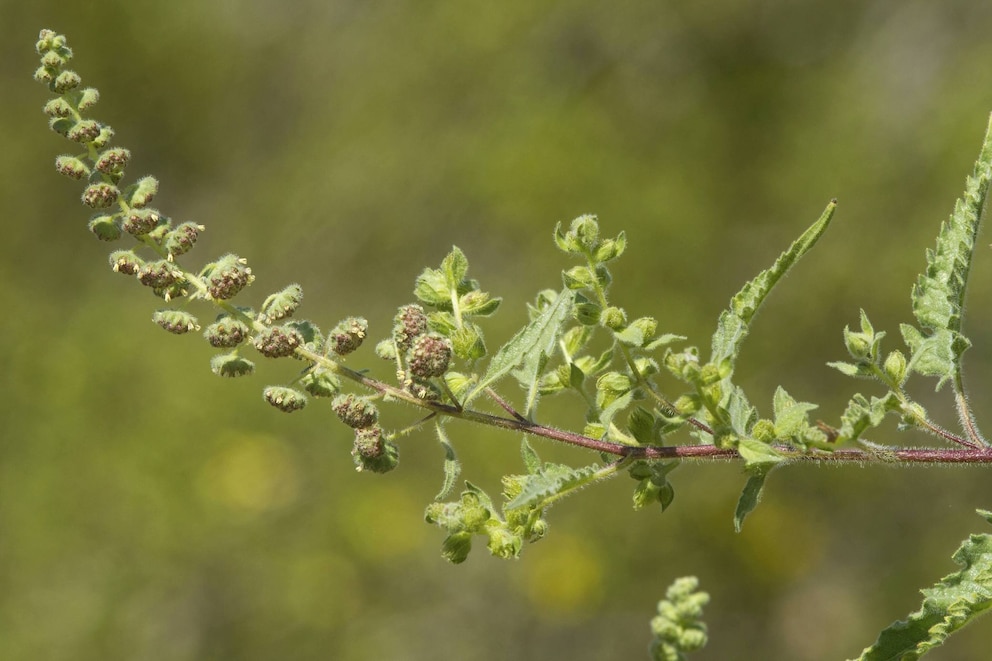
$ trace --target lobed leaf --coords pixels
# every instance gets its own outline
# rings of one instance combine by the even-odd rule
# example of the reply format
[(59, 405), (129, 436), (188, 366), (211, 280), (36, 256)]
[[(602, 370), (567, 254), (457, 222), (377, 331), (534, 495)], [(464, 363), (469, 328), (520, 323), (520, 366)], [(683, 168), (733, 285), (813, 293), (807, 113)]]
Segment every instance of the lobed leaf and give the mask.
[(831, 201), (818, 220), (803, 233), (787, 250), (783, 252), (772, 266), (747, 283), (732, 299), (730, 307), (719, 316), (717, 329), (712, 338), (712, 363), (719, 364), (726, 360), (735, 361), (752, 319), (776, 283), (790, 270), (792, 266), (812, 248), (828, 226), (836, 206), (836, 201)]
[(565, 323), (569, 320), (574, 296), (572, 291), (565, 289), (560, 292), (555, 300), (541, 311), (539, 315), (499, 349), (490, 361), (486, 372), (475, 387), (466, 398), (464, 404), (471, 400), (493, 383), (518, 368), (533, 375), (533, 380), (537, 379), (540, 364), (553, 353), (561, 336)]
[(543, 467), (533, 474), (526, 476), (520, 493), (505, 505), (505, 510), (536, 506), (549, 497), (579, 488), (595, 480), (598, 472), (602, 469), (601, 465), (595, 464), (580, 468), (573, 468), (566, 465), (545, 463)]
[[(889, 660), (912, 661), (944, 643), (949, 635), (959, 630), (992, 608), (992, 534), (975, 534), (965, 541), (952, 557), (963, 569), (945, 577), (932, 588), (921, 590), (925, 597), (919, 610), (910, 614), (908, 618), (894, 623), (881, 632), (876, 642), (858, 657), (858, 661), (876, 661)], [(980, 510), (979, 514), (992, 524), (992, 513)]]
[(960, 332), (963, 300), (972, 260), (973, 251), (983, 209), (992, 175), (992, 116), (973, 172), (967, 179), (964, 194), (957, 201), (949, 220), (942, 224), (935, 250), (927, 251), (927, 269), (919, 277), (912, 294), (914, 315), (923, 327), (932, 330), (944, 329), (954, 332)]

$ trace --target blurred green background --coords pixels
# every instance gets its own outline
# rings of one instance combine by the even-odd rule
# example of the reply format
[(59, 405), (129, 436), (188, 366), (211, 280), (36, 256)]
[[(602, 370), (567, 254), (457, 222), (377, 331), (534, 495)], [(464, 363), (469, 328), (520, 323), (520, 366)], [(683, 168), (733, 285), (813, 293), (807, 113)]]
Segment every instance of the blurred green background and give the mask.
[[(135, 155), (130, 175), (153, 173), (163, 182), (157, 205), (172, 217), (209, 226), (188, 265), (231, 251), (249, 257), (258, 278), (246, 301), (298, 280), (308, 294), (302, 313), (327, 328), (348, 313), (368, 316), (375, 336), (386, 335), (395, 306), (410, 301), (413, 278), (457, 243), (486, 290), (505, 297), (504, 310), (486, 329), (491, 348), (511, 335), (536, 289), (557, 284), (565, 261), (550, 242), (553, 225), (583, 213), (598, 213), (605, 233), (626, 229), (632, 244), (615, 269), (614, 301), (706, 347), (716, 316), (739, 286), (765, 266), (837, 196), (841, 203), (829, 234), (771, 299), (746, 344), (739, 377), (766, 415), (778, 383), (798, 398), (822, 403), (818, 416), (834, 423), (852, 392), (878, 393), (872, 384), (851, 382), (823, 365), (844, 357), (841, 330), (863, 307), (896, 348), (898, 322), (911, 320), (908, 291), (970, 170), (992, 105), (992, 4), (964, 0), (892, 2), (296, 2), (0, 1), (3, 240), (0, 244), (0, 380), (0, 659), (7, 660), (446, 659), (643, 659), (655, 604), (672, 578), (696, 573), (710, 594), (711, 644), (697, 659), (836, 659), (856, 655), (886, 625), (919, 606), (918, 591), (954, 569), (949, 556), (966, 535), (986, 528), (973, 509), (992, 506), (987, 469), (792, 468), (774, 474), (762, 504), (737, 536), (730, 521), (743, 478), (737, 465), (685, 466), (673, 475), (677, 497), (671, 510), (632, 512), (626, 478), (582, 493), (550, 511), (551, 534), (516, 562), (496, 561), (479, 548), (462, 567), (440, 560), (441, 532), (422, 523), (422, 511), (440, 486), (442, 452), (426, 433), (403, 442), (401, 469), (385, 477), (354, 473), (348, 434), (322, 402), (288, 417), (261, 402), (261, 386), (289, 379), (295, 366), (264, 363), (255, 379), (222, 382), (207, 369), (211, 349), (198, 336), (172, 338), (148, 322), (157, 299), (105, 267), (108, 248), (87, 234), (79, 187), (53, 173), (53, 158), (71, 147), (44, 126), (45, 89), (31, 80), (38, 29), (64, 31), (78, 54), (73, 65), (104, 98), (95, 113)], [(985, 238), (969, 293), (967, 374), (980, 421), (991, 426), (992, 261)], [(469, 478), (497, 493), (500, 474), (519, 471), (518, 437), (453, 424), (450, 429)], [(988, 659), (992, 622), (983, 620), (952, 640), (934, 659)], [(949, 404), (922, 381), (916, 393), (949, 425)], [(580, 426), (574, 400), (547, 408), (553, 423)], [(541, 455), (582, 465), (589, 456), (537, 441)], [(874, 440), (912, 444), (890, 424)], [(414, 414), (400, 409), (386, 421), (401, 426)], [(376, 363), (368, 350), (351, 364)]]

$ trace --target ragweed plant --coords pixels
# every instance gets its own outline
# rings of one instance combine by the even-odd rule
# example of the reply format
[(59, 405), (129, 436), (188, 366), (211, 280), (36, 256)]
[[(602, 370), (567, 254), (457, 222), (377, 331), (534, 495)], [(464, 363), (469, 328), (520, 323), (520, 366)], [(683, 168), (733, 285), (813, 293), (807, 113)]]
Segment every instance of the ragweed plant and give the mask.
[[(225, 254), (197, 268), (184, 265), (204, 226), (189, 222), (177, 223), (152, 205), (160, 184), (150, 175), (124, 185), (130, 151), (113, 144), (114, 130), (89, 115), (100, 95), (67, 66), (72, 54), (64, 37), (44, 29), (36, 46), (42, 62), (34, 77), (56, 95), (44, 107), (51, 129), (73, 142), (75, 152), (57, 157), (56, 171), (85, 184), (81, 202), (93, 211), (87, 227), (100, 240), (127, 244), (109, 255), (110, 268), (146, 287), (165, 304), (151, 319), (173, 335), (199, 331), (218, 352), (211, 360), (211, 371), (222, 377), (244, 377), (255, 373), (254, 357), (296, 359), (303, 366), (293, 382), (263, 388), (264, 400), (282, 412), (296, 412), (312, 398), (329, 398), (332, 411), (352, 432), (351, 455), (358, 470), (385, 474), (398, 466), (399, 446), (420, 429), (430, 429), (444, 450), (442, 487), (424, 517), (443, 530), (442, 555), (455, 564), (465, 560), (478, 539), (497, 557), (518, 558), (525, 544), (546, 536), (548, 509), (575, 491), (624, 473), (634, 479), (633, 507), (667, 509), (675, 496), (669, 477), (684, 459), (739, 461), (747, 478), (733, 518), (737, 530), (757, 504), (769, 473), (795, 463), (919, 464), (992, 463), (992, 448), (978, 427), (965, 394), (961, 359), (970, 342), (962, 333), (963, 302), (980, 220), (992, 175), (992, 122), (986, 134), (975, 169), (911, 292), (916, 325), (900, 326), (904, 349), (882, 350), (884, 332), (876, 331), (863, 310), (856, 330), (842, 330), (848, 359), (830, 364), (847, 375), (874, 381), (880, 388), (871, 396), (855, 393), (838, 423), (809, 420), (815, 404), (797, 400), (779, 386), (765, 418), (735, 382), (735, 370), (752, 321), (777, 283), (819, 241), (835, 213), (835, 201), (772, 265), (743, 286), (718, 319), (707, 353), (649, 317), (633, 318), (611, 301), (611, 264), (625, 253), (626, 235), (604, 236), (595, 216), (583, 216), (555, 229), (554, 242), (570, 261), (559, 286), (540, 291), (529, 305), (529, 322), (494, 352), (486, 343), (483, 324), (503, 303), (469, 276), (469, 261), (454, 247), (437, 268), (427, 268), (415, 279), (414, 300), (398, 309), (393, 324), (375, 345), (374, 354), (395, 368), (395, 381), (382, 382), (347, 364), (371, 333), (365, 318), (350, 315), (326, 331), (297, 315), (303, 300), (303, 287), (295, 283), (265, 296), (257, 308), (243, 301), (255, 275), (241, 256)], [(992, 535), (972, 535), (954, 557), (964, 568), (927, 591), (922, 609), (884, 631), (862, 659), (917, 658), (992, 605)], [(467, 480), (453, 499), (462, 469), (445, 424), (453, 418), (521, 433), (522, 469), (506, 476), (498, 499)], [(675, 660), (705, 644), (706, 628), (699, 620), (706, 597), (691, 578), (675, 582), (652, 624), (654, 658)], [(912, 376), (935, 378), (937, 390), (950, 383), (961, 432), (941, 428), (905, 389)], [(906, 428), (927, 431), (939, 444), (924, 448), (902, 448), (868, 440), (865, 436), (891, 414)], [(542, 398), (568, 392), (578, 396), (582, 418), (574, 432), (542, 423), (538, 408)], [(581, 466), (543, 462), (528, 438), (542, 437), (591, 451)], [(398, 401), (422, 410), (424, 416), (414, 424), (392, 430), (380, 414), (380, 406)], [(217, 317), (203, 325), (190, 309), (198, 300)], [(511, 382), (524, 390), (520, 406), (499, 390)]]

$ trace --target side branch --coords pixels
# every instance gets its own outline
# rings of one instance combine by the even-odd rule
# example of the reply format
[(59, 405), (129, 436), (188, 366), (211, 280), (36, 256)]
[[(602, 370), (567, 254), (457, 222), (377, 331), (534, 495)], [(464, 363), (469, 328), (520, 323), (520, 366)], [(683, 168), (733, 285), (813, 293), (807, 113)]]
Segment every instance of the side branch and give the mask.
[[(449, 404), (419, 399), (406, 391), (355, 371), (316, 353), (300, 348), (298, 354), (391, 399), (399, 400), (436, 413), (481, 424), (549, 439), (624, 458), (645, 459), (658, 459), (737, 460), (742, 458), (736, 450), (708, 444), (667, 446), (632, 446), (593, 438), (516, 417), (502, 417), (470, 409), (460, 409)], [(776, 445), (775, 449), (792, 462), (854, 463), (863, 464), (992, 464), (992, 447), (941, 448), (841, 449), (831, 452), (819, 450), (801, 452), (790, 446)]]

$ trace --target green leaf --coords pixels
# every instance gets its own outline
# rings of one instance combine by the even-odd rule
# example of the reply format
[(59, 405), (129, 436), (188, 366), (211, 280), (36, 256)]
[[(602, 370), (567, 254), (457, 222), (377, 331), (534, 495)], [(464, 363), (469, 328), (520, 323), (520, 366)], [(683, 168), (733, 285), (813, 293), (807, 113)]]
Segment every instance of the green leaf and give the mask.
[(465, 255), (457, 246), (453, 246), (451, 252), (442, 260), (441, 269), (444, 275), (448, 291), (456, 291), (465, 278), (468, 268), (468, 261)]
[[(944, 643), (948, 636), (959, 630), (992, 607), (992, 535), (976, 534), (969, 537), (953, 555), (953, 559), (962, 569), (945, 577), (931, 588), (922, 590), (924, 598), (921, 608), (908, 616), (907, 620), (897, 621), (881, 632), (876, 642), (858, 657), (858, 661), (877, 661), (898, 659), (902, 661), (915, 660)], [(992, 523), (992, 513), (979, 510), (980, 515)]]
[(459, 298), (459, 306), (462, 314), (482, 317), (489, 316), (495, 313), (502, 302), (502, 298), (492, 298), (488, 293), (476, 290), (468, 292)]
[(530, 373), (535, 381), (538, 377), (540, 363), (554, 352), (564, 326), (570, 316), (573, 293), (566, 289), (559, 293), (555, 301), (544, 309), (539, 316), (522, 329), (496, 352), (490, 361), (486, 372), (462, 404), (466, 404), (490, 385), (519, 367), (525, 372)]
[(744, 438), (739, 441), (737, 449), (741, 456), (745, 461), (745, 469), (750, 471), (753, 470), (761, 472), (765, 472), (772, 467), (784, 461), (786, 457), (777, 451), (771, 446), (763, 442), (753, 438)]
[(774, 286), (790, 269), (793, 265), (811, 249), (827, 228), (836, 207), (836, 201), (831, 201), (817, 221), (810, 227), (784, 252), (780, 256), (772, 266), (747, 283), (732, 299), (729, 309), (721, 313), (716, 331), (713, 336), (711, 363), (719, 364), (726, 360), (735, 361), (752, 319)]
[(776, 391), (773, 400), (774, 424), (776, 436), (782, 439), (799, 439), (804, 435), (809, 426), (808, 417), (808, 412), (819, 407), (815, 404), (804, 402), (799, 402), (794, 399), (780, 386)]
[(841, 427), (837, 443), (851, 442), (857, 440), (867, 429), (879, 426), (882, 422), (887, 412), (899, 410), (900, 404), (897, 395), (891, 391), (881, 398), (873, 396), (870, 401), (859, 393), (853, 396), (841, 417)]
[(536, 452), (530, 444), (525, 435), (521, 444), (521, 452), (525, 467), (530, 475), (536, 474), (542, 469), (542, 463)]
[(760, 499), (768, 470), (763, 470), (752, 473), (749, 477), (743, 489), (736, 508), (734, 519), (735, 531), (739, 533), (742, 529), (744, 520), (755, 508), (760, 501)]
[(578, 489), (596, 480), (598, 472), (602, 469), (602, 465), (596, 464), (580, 468), (573, 468), (565, 465), (545, 463), (542, 468), (532, 475), (527, 476), (521, 492), (507, 504), (504, 509), (513, 509), (540, 506), (545, 499), (554, 496)]
[(964, 194), (957, 201), (949, 220), (942, 224), (935, 249), (927, 252), (927, 269), (918, 279), (912, 295), (914, 314), (922, 327), (932, 330), (960, 331), (963, 300), (971, 265), (972, 256), (981, 216), (992, 175), (992, 116), (973, 172), (967, 179)]
[(461, 471), (461, 465), (457, 458), (453, 447), (448, 439), (441, 422), (436, 422), (435, 427), (439, 441), (445, 453), (445, 458), (443, 467), (444, 475), (444, 479), (441, 489), (435, 497), (435, 500), (439, 500), (449, 495)]
[(872, 371), (870, 365), (866, 364), (857, 364), (840, 361), (828, 362), (827, 365), (839, 371), (848, 376), (866, 378), (876, 378), (876, 376)]

